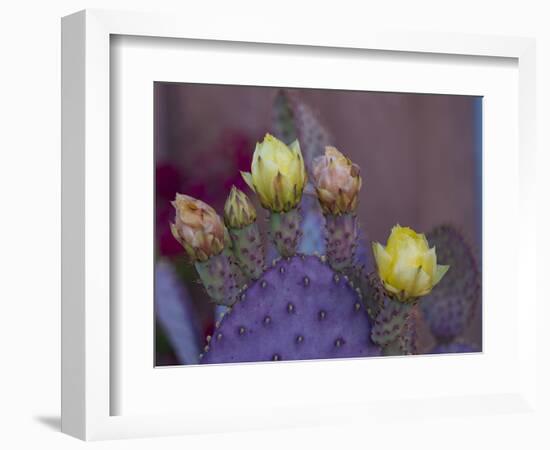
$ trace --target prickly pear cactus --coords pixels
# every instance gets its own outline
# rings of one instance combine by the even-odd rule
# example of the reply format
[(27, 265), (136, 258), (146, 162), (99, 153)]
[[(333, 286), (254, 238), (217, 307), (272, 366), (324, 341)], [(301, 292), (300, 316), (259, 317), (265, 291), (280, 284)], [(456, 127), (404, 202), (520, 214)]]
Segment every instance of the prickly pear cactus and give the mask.
[(449, 271), (441, 281), (437, 289), (422, 299), (421, 308), (424, 318), (428, 324), (433, 335), (439, 342), (449, 342), (462, 334), (471, 321), (477, 305), (480, 300), (480, 276), (475, 259), (470, 248), (457, 230), (450, 226), (444, 225), (436, 228), (427, 235), (429, 241), (436, 246), (440, 260), (444, 263), (450, 265)]
[[(190, 254), (204, 286), (214, 302), (228, 308), (207, 340), (200, 363), (221, 363), (296, 360), (414, 354), (418, 353), (416, 326), (420, 308), (439, 344), (451, 349), (461, 348), (455, 338), (467, 326), (479, 296), (479, 278), (471, 252), (454, 230), (448, 227), (439, 227), (427, 237), (407, 227), (394, 226), (385, 247), (378, 243), (371, 244), (377, 270), (370, 272), (365, 239), (357, 219), (357, 210), (362, 180), (359, 167), (329, 143), (329, 136), (309, 108), (291, 96), (281, 92), (274, 103), (275, 129), (284, 141), (268, 133), (262, 142), (257, 143), (249, 172), (241, 172), (251, 191), (257, 194), (268, 218), (268, 233), (263, 240), (256, 222), (258, 214), (246, 193), (232, 187), (224, 208), (225, 235), (220, 219), (212, 208), (188, 196), (179, 196), (180, 202), (174, 204), (179, 215), (177, 223), (172, 225), (174, 236)], [(273, 262), (265, 268), (265, 260)]]
[(334, 272), (322, 257), (300, 255), (277, 260), (257, 281), (242, 291), (240, 299), (217, 325), (201, 359), (201, 363), (215, 363), (257, 361), (298, 360), (370, 356), (379, 355), (379, 350), (370, 339), (370, 326), (367, 313), (361, 302), (360, 295), (347, 278)]

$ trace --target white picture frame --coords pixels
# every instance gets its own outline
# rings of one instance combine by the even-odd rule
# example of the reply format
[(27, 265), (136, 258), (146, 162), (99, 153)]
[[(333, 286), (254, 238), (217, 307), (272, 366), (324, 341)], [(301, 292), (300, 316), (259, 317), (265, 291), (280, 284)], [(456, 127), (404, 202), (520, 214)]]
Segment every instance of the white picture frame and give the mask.
[[(514, 266), (518, 284), (523, 286), (522, 308), (514, 318), (517, 334), (512, 343), (517, 349), (518, 372), (492, 393), (467, 392), (461, 397), (454, 391), (448, 395), (424, 393), (409, 397), (399, 391), (388, 399), (316, 402), (304, 396), (302, 405), (282, 402), (272, 407), (253, 410), (220, 408), (219, 414), (199, 414), (189, 406), (186, 410), (169, 412), (145, 409), (137, 413), (112, 415), (114, 390), (119, 389), (112, 377), (112, 338), (117, 332), (111, 318), (110, 297), (113, 289), (110, 274), (111, 250), (111, 187), (118, 182), (110, 167), (110, 148), (112, 144), (110, 110), (113, 99), (111, 87), (111, 39), (113, 35), (259, 44), (282, 44), (280, 52), (292, 45), (304, 48), (325, 48), (337, 53), (351, 49), (423, 55), (460, 55), (468, 57), (500, 57), (517, 61), (518, 91), (518, 146), (512, 143), (519, 156), (519, 175), (511, 193), (518, 201), (513, 210), (522, 217), (516, 228), (526, 240), (514, 250), (518, 260), (535, 260), (536, 238), (525, 230), (535, 229), (535, 210), (529, 193), (535, 188), (531, 172), (534, 162), (535, 140), (535, 44), (533, 39), (432, 33), (425, 34), (378, 30), (331, 34), (308, 23), (307, 31), (288, 29), (282, 36), (275, 27), (236, 27), (222, 21), (209, 28), (191, 18), (169, 15), (87, 10), (65, 17), (62, 23), (62, 125), (62, 209), (62, 431), (85, 440), (168, 435), (212, 431), (254, 429), (272, 426), (323, 424), (337, 420), (350, 421), (359, 416), (397, 421), (404, 412), (413, 415), (431, 408), (442, 416), (492, 414), (506, 409), (518, 414), (536, 414), (540, 406), (536, 404), (536, 286), (521, 282), (529, 277), (525, 267)], [(297, 363), (290, 365), (249, 365), (245, 368), (213, 367), (208, 369), (227, 372), (250, 371), (257, 377), (313, 377), (314, 363)], [(334, 374), (365, 370), (359, 361), (350, 361), (344, 365), (323, 366)], [(461, 370), (461, 359), (448, 360), (442, 370)], [(385, 362), (387, 371), (398, 370), (403, 361), (391, 358)], [(420, 365), (409, 374), (413, 382), (423, 369)], [(224, 391), (214, 394), (223, 402)], [(393, 412), (397, 401), (402, 412)], [(227, 420), (227, 413), (232, 411), (232, 420)], [(181, 370), (177, 377), (186, 377)]]

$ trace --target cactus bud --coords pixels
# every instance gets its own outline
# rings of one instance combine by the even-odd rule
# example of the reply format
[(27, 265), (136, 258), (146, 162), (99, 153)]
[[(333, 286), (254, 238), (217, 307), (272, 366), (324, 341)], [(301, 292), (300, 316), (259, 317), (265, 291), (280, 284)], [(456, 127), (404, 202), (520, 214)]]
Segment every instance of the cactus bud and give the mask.
[(432, 289), (442, 278), (450, 267), (446, 265), (438, 265), (435, 247), (430, 248), (426, 238), (423, 234), (419, 234), (410, 228), (397, 225), (392, 228), (386, 247), (377, 242), (373, 243), (373, 252), (379, 277), (388, 294), (403, 302), (428, 294)]
[(253, 223), (256, 219), (256, 211), (247, 195), (234, 186), (231, 189), (230, 194), (225, 203), (224, 210), (224, 221), (227, 226), (232, 229), (241, 229)]
[(314, 159), (313, 164), (313, 180), (318, 197), (324, 213), (327, 214), (337, 215), (349, 213), (356, 210), (358, 199), (358, 194), (362, 184), (359, 166), (355, 164), (336, 149), (329, 146), (325, 148), (325, 154)]
[(232, 248), (233, 253), (240, 268), (246, 277), (250, 279), (256, 279), (260, 277), (264, 267), (264, 250), (259, 229), (256, 223), (256, 212), (249, 198), (240, 190), (233, 186), (224, 208), (224, 219), (229, 231)]
[(300, 202), (306, 181), (306, 175), (304, 163), (299, 144), (297, 140), (288, 146), (270, 134), (266, 134), (264, 140), (256, 145), (252, 162), (251, 173), (241, 172), (243, 178), (250, 188), (256, 192), (263, 207), (274, 212), (287, 212), (296, 207)]
[(176, 211), (175, 222), (170, 224), (172, 233), (174, 237), (185, 249), (192, 262), (199, 261), (206, 261), (212, 256), (217, 255), (223, 251), (224, 247), (224, 226), (220, 218), (212, 207), (201, 201), (189, 196), (180, 194), (176, 194), (176, 198), (172, 203)]

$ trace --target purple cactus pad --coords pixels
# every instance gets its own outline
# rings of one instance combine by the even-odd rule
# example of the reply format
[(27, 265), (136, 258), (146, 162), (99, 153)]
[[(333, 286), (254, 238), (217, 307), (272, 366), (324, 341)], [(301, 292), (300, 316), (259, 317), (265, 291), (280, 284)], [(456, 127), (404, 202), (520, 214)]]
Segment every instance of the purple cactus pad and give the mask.
[(336, 274), (320, 257), (300, 255), (290, 258), (282, 259), (274, 264), (253, 284), (242, 293), (241, 297), (216, 328), (200, 363), (220, 363), (317, 359), (374, 356), (380, 355), (380, 350), (370, 339), (371, 331), (367, 313), (357, 292), (344, 276)]
[(458, 231), (450, 226), (440, 226), (431, 231), (427, 236), (429, 242), (436, 247), (438, 263), (451, 265), (448, 272), (430, 294), (422, 298), (420, 302), (422, 313), (434, 336), (440, 340), (451, 340), (462, 334), (472, 321), (477, 306), (481, 299), (481, 278), (475, 258), (470, 247)]

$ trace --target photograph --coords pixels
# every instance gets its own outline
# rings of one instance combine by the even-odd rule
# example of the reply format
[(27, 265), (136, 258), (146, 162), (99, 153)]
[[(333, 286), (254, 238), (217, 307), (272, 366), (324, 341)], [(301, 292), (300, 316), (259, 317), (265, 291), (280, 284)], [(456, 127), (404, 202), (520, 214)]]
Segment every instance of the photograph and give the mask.
[(482, 104), (482, 96), (163, 82), (154, 82), (155, 237), (154, 276), (155, 366), (272, 362), (482, 352)]

